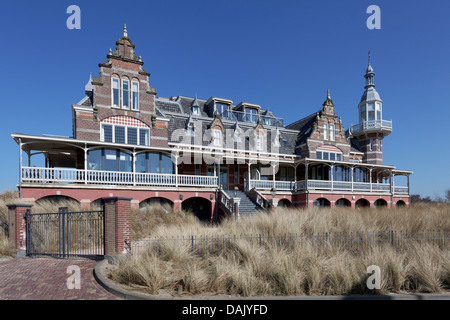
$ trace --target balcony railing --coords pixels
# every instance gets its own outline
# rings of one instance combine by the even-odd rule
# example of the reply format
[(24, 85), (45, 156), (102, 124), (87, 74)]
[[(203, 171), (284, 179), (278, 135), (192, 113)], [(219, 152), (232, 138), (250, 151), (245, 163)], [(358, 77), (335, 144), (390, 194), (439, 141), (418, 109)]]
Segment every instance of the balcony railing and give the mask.
[(379, 130), (379, 129), (388, 131), (392, 131), (392, 121), (382, 120), (373, 120), (371, 121), (365, 121), (362, 123), (351, 126), (351, 132), (352, 134), (365, 131)]
[(227, 120), (253, 123), (257, 123), (259, 117), (263, 125), (273, 126), (277, 126), (284, 127), (284, 119), (273, 116), (267, 116), (250, 113), (234, 110), (224, 110), (221, 115), (222, 118)]
[(170, 174), (142, 173), (106, 171), (75, 169), (45, 168), (29, 167), (22, 167), (22, 182), (39, 183), (79, 183), (99, 185), (150, 186), (171, 187), (182, 186), (205, 187), (218, 187), (217, 177), (213, 176), (180, 175)]
[[(315, 190), (338, 191), (368, 192), (382, 192), (391, 193), (391, 186), (387, 183), (370, 183), (362, 182), (340, 181), (318, 180), (308, 180), (307, 182), (303, 180), (295, 182), (285, 181), (261, 180), (250, 180), (250, 186), (259, 190), (270, 190), (275, 187), (276, 190), (287, 191)], [(409, 190), (408, 187), (402, 186), (393, 186), (393, 194), (409, 194)]]

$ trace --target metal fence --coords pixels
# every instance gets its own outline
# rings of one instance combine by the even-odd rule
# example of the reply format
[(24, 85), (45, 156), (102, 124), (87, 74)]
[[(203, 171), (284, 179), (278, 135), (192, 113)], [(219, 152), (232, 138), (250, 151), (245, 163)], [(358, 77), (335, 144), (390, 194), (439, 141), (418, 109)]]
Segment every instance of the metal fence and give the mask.
[(104, 210), (94, 211), (68, 212), (68, 208), (62, 206), (57, 213), (41, 213), (31, 214), (29, 210), (26, 215), (26, 229), (27, 255), (32, 256), (36, 256), (43, 255), (63, 258), (76, 256), (97, 259), (103, 258), (104, 252)]
[(169, 247), (177, 245), (197, 254), (203, 254), (207, 253), (214, 254), (222, 252), (234, 248), (238, 245), (244, 243), (254, 246), (262, 247), (267, 246), (278, 246), (286, 248), (293, 248), (299, 246), (310, 245), (325, 253), (334, 250), (348, 250), (354, 252), (360, 252), (375, 246), (381, 246), (386, 245), (394, 248), (400, 250), (406, 249), (409, 245), (425, 243), (435, 245), (442, 249), (448, 249), (450, 242), (450, 232), (437, 230), (437, 231), (410, 232), (406, 231), (389, 231), (360, 233), (356, 232), (344, 233), (331, 233), (327, 232), (314, 234), (293, 234), (271, 235), (258, 234), (248, 235), (212, 235), (202, 236), (194, 235), (190, 236), (174, 237), (148, 238), (141, 240), (134, 241), (131, 246), (131, 253), (138, 255), (151, 250), (159, 254), (166, 252)]

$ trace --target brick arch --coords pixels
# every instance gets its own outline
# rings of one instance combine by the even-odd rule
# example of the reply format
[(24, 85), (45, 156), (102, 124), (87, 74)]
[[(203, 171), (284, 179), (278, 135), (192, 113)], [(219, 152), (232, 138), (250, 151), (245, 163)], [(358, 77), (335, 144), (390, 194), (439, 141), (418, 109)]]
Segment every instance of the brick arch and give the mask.
[(68, 200), (76, 202), (78, 204), (80, 204), (80, 201), (70, 196), (62, 195), (46, 195), (48, 196), (44, 196), (38, 199), (35, 199), (35, 203), (38, 204), (42, 201), (48, 200), (53, 202), (57, 203), (61, 201), (66, 201)]

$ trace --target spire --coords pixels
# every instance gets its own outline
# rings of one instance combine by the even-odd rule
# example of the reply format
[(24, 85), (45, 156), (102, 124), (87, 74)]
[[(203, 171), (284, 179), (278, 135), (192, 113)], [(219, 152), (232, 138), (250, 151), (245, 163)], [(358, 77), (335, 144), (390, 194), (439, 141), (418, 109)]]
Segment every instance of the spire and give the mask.
[(90, 77), (88, 81), (85, 86), (85, 92), (92, 92), (93, 88), (92, 81), (93, 81), (92, 76), (92, 71), (90, 74)]
[(126, 24), (124, 24), (123, 35), (123, 37), (128, 37)]
[(366, 85), (365, 87), (366, 89), (370, 87), (375, 87), (374, 80), (374, 76), (375, 74), (373, 68), (372, 68), (370, 59), (371, 57), (370, 49), (369, 48), (368, 55), (368, 66), (366, 70), (366, 73), (364, 77), (366, 78)]

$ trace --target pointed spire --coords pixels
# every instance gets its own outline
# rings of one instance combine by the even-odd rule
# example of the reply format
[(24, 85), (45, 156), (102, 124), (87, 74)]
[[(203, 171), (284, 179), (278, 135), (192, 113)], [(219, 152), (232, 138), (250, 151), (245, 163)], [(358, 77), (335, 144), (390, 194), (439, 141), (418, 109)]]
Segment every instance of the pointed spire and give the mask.
[(373, 69), (371, 65), (371, 55), (370, 50), (369, 48), (368, 55), (368, 66), (366, 70), (366, 74), (364, 76), (366, 79), (366, 85), (365, 87), (366, 89), (370, 87), (375, 87), (374, 80), (374, 76), (375, 74)]
[(123, 35), (124, 37), (128, 37), (127, 28), (126, 24), (124, 24)]
[(328, 99), (331, 100), (330, 91), (331, 90), (327, 89), (327, 101)]
[(85, 92), (92, 92), (93, 88), (92, 81), (93, 81), (92, 77), (92, 73), (91, 71), (89, 79), (85, 86)]

